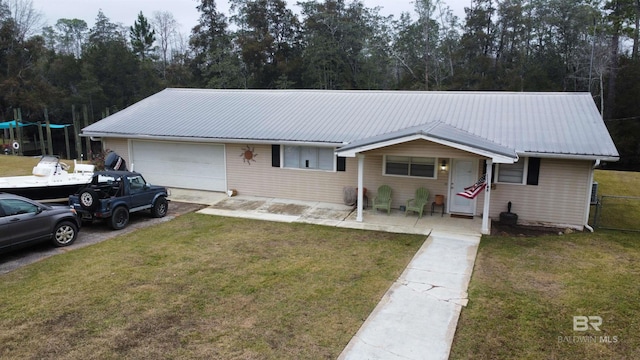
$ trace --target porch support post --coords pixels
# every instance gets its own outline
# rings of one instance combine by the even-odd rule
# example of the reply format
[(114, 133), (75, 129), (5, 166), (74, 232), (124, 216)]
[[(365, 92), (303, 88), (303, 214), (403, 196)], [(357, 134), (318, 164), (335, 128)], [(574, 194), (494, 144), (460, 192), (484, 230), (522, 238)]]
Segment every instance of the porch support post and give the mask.
[(486, 176), (485, 180), (487, 184), (485, 188), (484, 206), (483, 210), (482, 227), (481, 232), (485, 235), (490, 235), (490, 220), (489, 216), (490, 208), (491, 183), (492, 173), (492, 163), (493, 165), (492, 159), (487, 159), (486, 164)]
[(363, 222), (363, 203), (364, 197), (363, 193), (364, 189), (363, 183), (364, 161), (365, 155), (361, 154), (357, 154), (358, 162), (358, 177), (357, 200), (357, 213), (356, 222)]

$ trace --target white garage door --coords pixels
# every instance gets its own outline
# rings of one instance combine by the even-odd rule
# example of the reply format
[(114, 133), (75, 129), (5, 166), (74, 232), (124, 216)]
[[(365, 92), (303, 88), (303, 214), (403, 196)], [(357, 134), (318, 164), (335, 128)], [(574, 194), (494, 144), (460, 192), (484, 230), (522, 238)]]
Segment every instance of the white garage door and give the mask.
[(179, 188), (219, 191), (226, 191), (225, 150), (224, 145), (141, 141), (132, 141), (132, 161), (134, 170), (143, 174), (146, 180), (153, 184)]

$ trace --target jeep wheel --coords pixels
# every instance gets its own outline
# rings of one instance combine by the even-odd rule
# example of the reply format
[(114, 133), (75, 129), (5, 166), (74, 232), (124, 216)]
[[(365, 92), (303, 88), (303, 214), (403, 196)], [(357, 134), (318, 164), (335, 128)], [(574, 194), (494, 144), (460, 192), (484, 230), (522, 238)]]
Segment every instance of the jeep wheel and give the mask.
[(67, 246), (73, 243), (77, 237), (78, 233), (78, 227), (71, 222), (65, 221), (56, 225), (54, 229), (52, 240), (54, 245), (57, 247)]
[(110, 225), (112, 229), (117, 230), (124, 229), (122, 228), (126, 227), (129, 221), (129, 214), (128, 210), (124, 207), (120, 206), (115, 209), (114, 210), (110, 219)]
[(168, 203), (165, 197), (159, 197), (155, 202), (152, 208), (151, 213), (153, 217), (158, 218), (164, 217), (167, 213), (168, 209)]
[(83, 190), (79, 194), (79, 201), (82, 208), (92, 212), (97, 206), (98, 202), (98, 197), (96, 192), (92, 188), (88, 188)]

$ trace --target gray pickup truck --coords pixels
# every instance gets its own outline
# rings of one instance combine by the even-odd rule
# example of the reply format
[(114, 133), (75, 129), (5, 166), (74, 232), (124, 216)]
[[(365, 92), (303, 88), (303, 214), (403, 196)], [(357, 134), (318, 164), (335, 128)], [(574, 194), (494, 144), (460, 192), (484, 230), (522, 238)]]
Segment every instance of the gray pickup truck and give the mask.
[(152, 185), (146, 182), (140, 173), (127, 171), (100, 171), (94, 173), (90, 184), (83, 188), (75, 194), (69, 197), (69, 205), (77, 211), (83, 221), (92, 221), (96, 219), (106, 219), (112, 229), (118, 230), (128, 226), (130, 213), (149, 209), (152, 217), (163, 217), (167, 214), (169, 190), (165, 187)]

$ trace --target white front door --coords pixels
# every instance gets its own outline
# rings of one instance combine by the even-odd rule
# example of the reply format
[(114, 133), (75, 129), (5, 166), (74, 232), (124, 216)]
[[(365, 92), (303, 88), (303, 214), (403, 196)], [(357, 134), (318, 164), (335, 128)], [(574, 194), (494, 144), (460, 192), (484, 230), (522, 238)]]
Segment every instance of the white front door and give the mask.
[(477, 181), (478, 173), (478, 160), (472, 159), (453, 159), (452, 166), (451, 185), (450, 183), (451, 192), (449, 198), (449, 211), (453, 213), (471, 214), (475, 214), (475, 207), (476, 203), (475, 199), (469, 199), (456, 195), (458, 193), (464, 191), (465, 188), (471, 186)]

